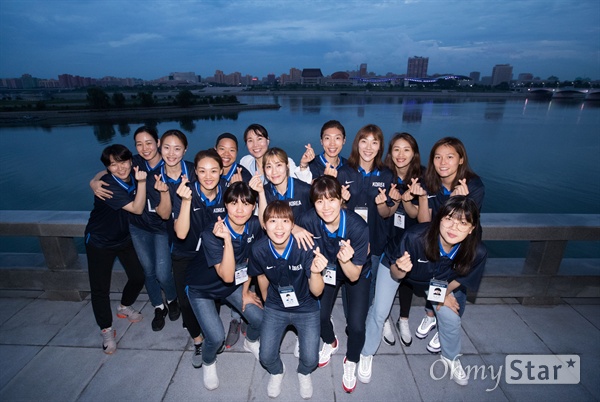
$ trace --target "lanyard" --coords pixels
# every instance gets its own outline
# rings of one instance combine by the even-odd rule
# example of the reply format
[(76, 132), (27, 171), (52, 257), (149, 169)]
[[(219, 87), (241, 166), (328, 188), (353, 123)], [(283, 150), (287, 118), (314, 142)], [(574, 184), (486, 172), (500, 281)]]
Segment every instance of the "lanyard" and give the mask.
[(203, 203), (207, 206), (213, 206), (218, 204), (221, 202), (222, 194), (221, 188), (219, 184), (217, 187), (217, 195), (212, 201), (207, 198), (201, 190), (201, 188), (199, 182), (195, 182), (195, 188), (197, 193), (200, 197)]
[(128, 192), (128, 194), (135, 192), (136, 188), (136, 182), (134, 178), (130, 173), (130, 176), (131, 184), (129, 184), (115, 176), (115, 175), (111, 174), (117, 183), (119, 185)]

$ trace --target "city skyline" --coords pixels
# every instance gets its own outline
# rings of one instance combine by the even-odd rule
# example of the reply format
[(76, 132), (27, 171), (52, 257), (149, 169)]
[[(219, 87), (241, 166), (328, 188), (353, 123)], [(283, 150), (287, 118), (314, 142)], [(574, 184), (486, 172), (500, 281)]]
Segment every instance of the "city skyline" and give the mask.
[(0, 78), (15, 78), (25, 74), (43, 78), (55, 78), (64, 73), (98, 78), (107, 76), (155, 79), (175, 71), (191, 71), (203, 77), (212, 76), (217, 69), (228, 73), (239, 72), (259, 77), (288, 73), (290, 68), (321, 68), (325, 76), (340, 71), (359, 70), (362, 63), (368, 63), (368, 70), (383, 76), (388, 73), (405, 74), (408, 57), (419, 56), (429, 58), (428, 73), (468, 75), (471, 71), (480, 71), (482, 76), (491, 76), (494, 65), (511, 63), (515, 74), (530, 73), (543, 79), (553, 75), (562, 80), (572, 80), (579, 76), (600, 79), (600, 2), (594, 0), (573, 2), (559, 1), (420, 1), (416, 0), (367, 2), (358, 0), (297, 2), (277, 0), (200, 1), (88, 2), (24, 0), (2, 0), (0, 7)]

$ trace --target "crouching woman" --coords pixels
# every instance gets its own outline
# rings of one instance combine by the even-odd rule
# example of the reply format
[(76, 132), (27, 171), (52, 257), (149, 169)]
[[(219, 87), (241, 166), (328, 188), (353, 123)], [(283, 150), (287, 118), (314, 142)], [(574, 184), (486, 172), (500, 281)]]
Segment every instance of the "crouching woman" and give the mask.
[(468, 378), (458, 358), (461, 350), (461, 317), (465, 310), (467, 288), (477, 290), (481, 280), (487, 257), (487, 251), (476, 232), (479, 227), (480, 217), (478, 208), (474, 201), (464, 196), (456, 196), (449, 199), (438, 212), (430, 224), (417, 225), (409, 229), (397, 249), (389, 256), (391, 261), (395, 261), (390, 268), (391, 276), (397, 280), (405, 279), (416, 288), (420, 287), (426, 291), (428, 298), (433, 304), (437, 318), (442, 360), (450, 370), (451, 379), (460, 385), (468, 385)]

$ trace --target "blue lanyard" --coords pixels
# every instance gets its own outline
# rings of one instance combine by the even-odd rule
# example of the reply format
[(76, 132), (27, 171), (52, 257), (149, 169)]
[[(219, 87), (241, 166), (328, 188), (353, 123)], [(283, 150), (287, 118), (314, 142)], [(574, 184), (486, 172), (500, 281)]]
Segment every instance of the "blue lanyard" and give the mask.
[(284, 200), (293, 199), (294, 197), (294, 182), (293, 178), (289, 177), (288, 179), (288, 183), (286, 192), (283, 196), (278, 192), (275, 186), (276, 185), (270, 184), (272, 185), (272, 189), (273, 195), (277, 197), (279, 201), (280, 200)]
[[(331, 165), (327, 160), (324, 155), (326, 154), (324, 152), (318, 156), (322, 164), (326, 167), (330, 166)], [(343, 165), (343, 163), (342, 158), (338, 156), (339, 160), (339, 163), (336, 167), (335, 165), (336, 170), (339, 170)]]
[(367, 173), (360, 165), (358, 168), (358, 172), (360, 172), (361, 173), (363, 178), (374, 176), (380, 176), (380, 171), (377, 169), (372, 170), (372, 171)]
[(173, 179), (168, 176), (165, 171), (164, 164), (161, 167), (161, 178), (163, 182), (168, 183), (172, 183), (177, 184), (181, 182), (181, 176), (185, 175), (188, 179), (189, 181), (190, 177), (185, 163), (182, 159), (181, 163), (181, 167), (182, 173), (180, 177), (176, 179)]
[(241, 234), (236, 233), (230, 225), (228, 216), (226, 216), (224, 220), (225, 224), (229, 231), (233, 240), (238, 240), (239, 238), (240, 242), (243, 236), (243, 234), (248, 234), (248, 223), (245, 224), (243, 233)]
[(294, 242), (294, 237), (290, 236), (288, 243), (284, 251), (281, 255), (276, 251), (273, 245), (271, 240), (269, 238), (269, 246), (272, 253), (275, 258), (277, 259), (281, 258), (282, 259), (288, 260), (290, 254), (292, 250), (292, 246)]
[(128, 192), (128, 194), (135, 192), (136, 188), (136, 182), (133, 175), (131, 173), (130, 176), (131, 184), (129, 184), (115, 176), (114, 174), (111, 174), (117, 183), (119, 185)]
[(339, 237), (340, 238), (345, 238), (346, 236), (346, 211), (342, 209), (340, 212), (340, 223), (337, 231), (334, 232), (330, 232), (327, 228), (324, 222), (321, 219), (321, 225), (328, 237), (333, 238)]
[(225, 179), (226, 183), (229, 183), (232, 177), (236, 172), (238, 166), (237, 162), (234, 162), (234, 163), (230, 168), (229, 172), (225, 175), (223, 175), (221, 176)]
[(162, 158), (157, 165), (152, 168), (148, 163), (148, 161), (144, 160), (147, 170), (147, 172), (151, 172), (157, 169), (161, 169), (164, 164), (164, 160)]
[(199, 182), (195, 182), (195, 188), (197, 193), (200, 197), (203, 203), (207, 206), (212, 206), (216, 205), (220, 203), (222, 197), (222, 193), (220, 185), (217, 186), (217, 195), (212, 201), (207, 198), (201, 190), (201, 188)]

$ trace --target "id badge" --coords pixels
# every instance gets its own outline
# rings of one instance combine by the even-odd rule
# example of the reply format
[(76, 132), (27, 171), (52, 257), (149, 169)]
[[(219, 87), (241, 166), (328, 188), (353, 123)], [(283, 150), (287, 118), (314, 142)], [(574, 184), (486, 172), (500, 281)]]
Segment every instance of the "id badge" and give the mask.
[(366, 207), (356, 207), (354, 210), (355, 214), (356, 213), (360, 216), (368, 223), (368, 208)]
[(239, 285), (245, 282), (249, 279), (248, 276), (248, 271), (247, 264), (243, 263), (244, 264), (236, 264), (234, 278), (235, 276), (235, 285)]
[(434, 302), (443, 303), (445, 299), (448, 283), (447, 281), (432, 279), (430, 282), (427, 300)]
[(398, 228), (403, 229), (405, 228), (405, 214), (401, 211), (396, 211), (394, 215), (394, 226)]
[(279, 293), (284, 306), (285, 308), (295, 307), (299, 306), (299, 305), (293, 286), (286, 286), (284, 287), (279, 287)]
[(324, 275), (323, 279), (325, 284), (335, 286), (336, 284), (336, 266), (332, 264), (328, 264), (325, 269), (324, 271)]

